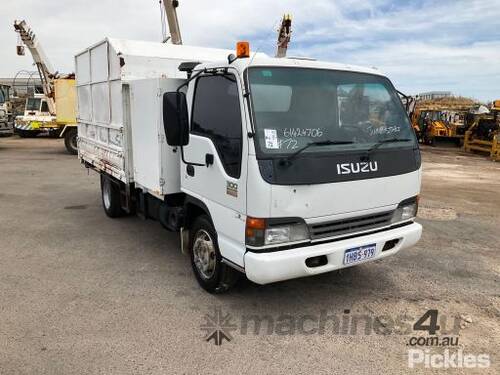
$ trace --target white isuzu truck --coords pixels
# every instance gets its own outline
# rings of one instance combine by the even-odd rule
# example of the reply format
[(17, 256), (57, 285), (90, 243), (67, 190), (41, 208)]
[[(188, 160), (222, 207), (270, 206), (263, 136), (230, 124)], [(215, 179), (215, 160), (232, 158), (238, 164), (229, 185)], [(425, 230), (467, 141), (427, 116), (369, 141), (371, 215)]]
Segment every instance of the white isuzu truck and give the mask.
[(103, 206), (107, 216), (114, 217), (136, 213), (142, 218), (158, 220), (166, 229), (180, 232), (182, 251), (189, 254), (195, 276), (202, 287), (210, 292), (223, 292), (233, 285), (241, 273), (256, 283), (263, 284), (323, 273), (387, 257), (415, 244), (421, 236), (422, 226), (415, 222), (421, 179), (421, 160), (417, 141), (398, 95), (388, 78), (376, 70), (307, 59), (276, 58), (250, 53), (248, 43), (238, 43), (237, 52), (179, 45), (106, 39), (80, 53), (75, 57), (78, 101), (78, 149), (81, 162), (100, 173)]

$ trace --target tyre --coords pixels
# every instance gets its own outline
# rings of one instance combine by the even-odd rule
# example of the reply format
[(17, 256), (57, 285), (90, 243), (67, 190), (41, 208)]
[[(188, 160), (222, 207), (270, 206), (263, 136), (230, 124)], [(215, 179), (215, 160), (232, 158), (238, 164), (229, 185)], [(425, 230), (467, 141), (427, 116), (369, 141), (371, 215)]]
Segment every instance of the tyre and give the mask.
[(201, 287), (210, 293), (223, 293), (230, 289), (238, 280), (240, 273), (222, 262), (222, 257), (221, 257), (217, 241), (217, 236), (214, 228), (208, 216), (203, 215), (196, 218), (190, 230), (189, 248), (192, 267), (197, 280)]
[(104, 210), (107, 216), (111, 218), (115, 218), (119, 217), (124, 216), (125, 213), (121, 206), (120, 192), (119, 185), (113, 181), (108, 177), (104, 175), (101, 175), (101, 188), (102, 202)]
[(68, 152), (72, 155), (77, 155), (78, 153), (77, 138), (77, 129), (75, 128), (71, 128), (66, 132), (64, 136), (64, 140), (65, 146)]

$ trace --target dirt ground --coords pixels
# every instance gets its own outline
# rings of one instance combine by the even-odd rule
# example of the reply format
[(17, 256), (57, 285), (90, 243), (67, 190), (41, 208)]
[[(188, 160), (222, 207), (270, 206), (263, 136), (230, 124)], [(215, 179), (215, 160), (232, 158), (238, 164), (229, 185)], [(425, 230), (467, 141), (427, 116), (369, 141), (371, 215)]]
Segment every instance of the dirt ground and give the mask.
[[(187, 258), (180, 253), (177, 235), (167, 232), (157, 223), (132, 217), (112, 221), (105, 216), (101, 207), (98, 176), (81, 167), (76, 157), (66, 154), (62, 140), (0, 138), (0, 374), (141, 374), (202, 373), (403, 374), (412, 373), (499, 374), (500, 330), (500, 165), (481, 156), (465, 154), (454, 148), (423, 148), (424, 171), (419, 222), (424, 226), (423, 239), (414, 247), (384, 260), (320, 276), (263, 286), (243, 281), (229, 294), (214, 296), (202, 291), (195, 281)], [(408, 369), (409, 350), (422, 350), (429, 353), (459, 352), (472, 355), (489, 354), (490, 368), (426, 369), (422, 363)], [(438, 310), (440, 327), (436, 337), (454, 336), (459, 338), (457, 347), (411, 346), (412, 337), (428, 337), (428, 333), (413, 330), (413, 325), (427, 310)], [(229, 337), (219, 346), (204, 339), (215, 324)], [(254, 325), (245, 326), (254, 314), (263, 319), (265, 328), (255, 335)], [(367, 323), (354, 331), (351, 318), (362, 318)], [(328, 317), (323, 329), (315, 330), (314, 321)], [(396, 329), (403, 315), (407, 330)], [(335, 319), (339, 320), (344, 328), (335, 329)]]

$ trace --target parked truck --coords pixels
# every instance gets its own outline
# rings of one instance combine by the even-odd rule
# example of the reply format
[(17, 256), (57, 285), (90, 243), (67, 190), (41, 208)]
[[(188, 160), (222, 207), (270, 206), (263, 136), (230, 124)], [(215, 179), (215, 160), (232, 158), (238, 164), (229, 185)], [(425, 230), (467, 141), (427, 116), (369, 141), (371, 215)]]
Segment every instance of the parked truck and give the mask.
[(56, 116), (50, 113), (48, 104), (49, 100), (43, 93), (33, 93), (33, 95), (26, 98), (24, 112), (22, 115), (16, 116), (15, 125), (16, 133), (23, 138), (30, 138), (35, 137), (42, 132), (45, 131), (50, 134), (58, 130), (59, 127), (56, 121)]
[(237, 52), (179, 45), (106, 39), (77, 54), (75, 59), (78, 103), (78, 146), (80, 162), (100, 174), (102, 200), (105, 213), (113, 218), (135, 213), (143, 218), (157, 220), (168, 230), (179, 232), (182, 252), (189, 254), (194, 274), (200, 285), (209, 292), (222, 292), (229, 289), (241, 274), (259, 285), (319, 274), (384, 258), (414, 245), (420, 239), (422, 228), (416, 221), (421, 179), (421, 159), (418, 144), (405, 110), (392, 83), (379, 70), (311, 60), (269, 57), (261, 53), (251, 54), (248, 43), (238, 43)]
[(6, 85), (0, 85), (0, 136), (9, 136), (13, 134), (13, 121), (12, 106), (10, 100), (10, 86)]

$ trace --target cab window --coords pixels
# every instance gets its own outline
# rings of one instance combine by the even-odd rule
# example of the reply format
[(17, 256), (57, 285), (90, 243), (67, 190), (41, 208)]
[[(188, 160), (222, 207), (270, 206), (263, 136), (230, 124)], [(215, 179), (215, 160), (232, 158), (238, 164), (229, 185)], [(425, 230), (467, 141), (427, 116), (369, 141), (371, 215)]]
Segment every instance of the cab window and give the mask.
[(49, 112), (48, 103), (46, 101), (42, 101), (41, 108), (41, 112)]
[(204, 136), (211, 139), (216, 148), (221, 161), (227, 174), (234, 178), (239, 178), (241, 171), (242, 149), (242, 125), (240, 104), (236, 79), (234, 75), (215, 75), (200, 77), (197, 82), (194, 95), (192, 118), (191, 133), (197, 135)]

